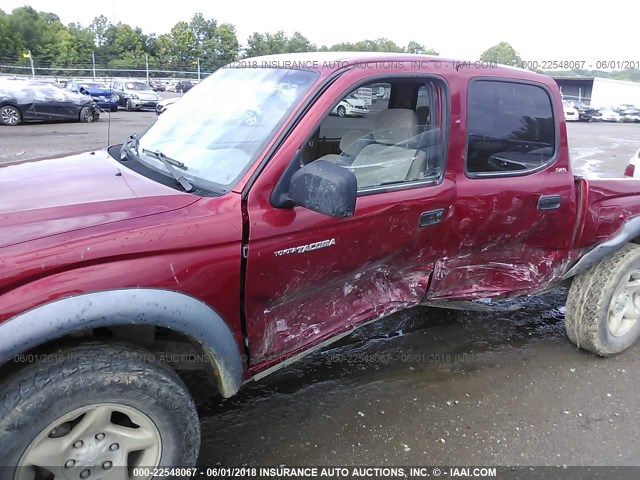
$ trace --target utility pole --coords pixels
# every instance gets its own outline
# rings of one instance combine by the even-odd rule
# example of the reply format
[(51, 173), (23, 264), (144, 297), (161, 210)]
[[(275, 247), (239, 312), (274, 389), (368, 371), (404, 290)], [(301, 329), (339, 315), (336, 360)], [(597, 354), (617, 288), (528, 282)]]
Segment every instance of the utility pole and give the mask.
[(95, 57), (95, 52), (92, 52), (92, 62), (93, 78), (94, 82), (96, 79), (96, 74)]
[(198, 57), (197, 59), (197, 76), (198, 80), (201, 80), (200, 60)]
[(35, 73), (34, 64), (31, 52), (31, 50), (29, 50), (28, 53), (29, 56), (31, 69), (32, 77), (33, 78), (35, 79)]
[(146, 80), (148, 84), (149, 82), (149, 71), (148, 56), (149, 55), (145, 54), (145, 58), (146, 74)]

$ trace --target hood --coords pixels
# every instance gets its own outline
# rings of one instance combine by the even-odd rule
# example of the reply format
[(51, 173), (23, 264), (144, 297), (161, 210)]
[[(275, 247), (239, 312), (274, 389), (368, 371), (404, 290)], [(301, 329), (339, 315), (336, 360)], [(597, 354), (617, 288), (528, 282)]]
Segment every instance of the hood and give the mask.
[(355, 107), (357, 106), (364, 107), (366, 106), (366, 101), (361, 99), (355, 98), (349, 98), (345, 99), (346, 102)]
[(16, 244), (57, 234), (160, 213), (184, 207), (198, 200), (196, 196), (180, 192), (146, 178), (121, 165), (108, 154), (105, 150), (70, 156), (0, 164), (0, 247)]
[(146, 100), (159, 100), (159, 96), (154, 92), (151, 90), (127, 90), (125, 93), (128, 95), (136, 95), (139, 99)]

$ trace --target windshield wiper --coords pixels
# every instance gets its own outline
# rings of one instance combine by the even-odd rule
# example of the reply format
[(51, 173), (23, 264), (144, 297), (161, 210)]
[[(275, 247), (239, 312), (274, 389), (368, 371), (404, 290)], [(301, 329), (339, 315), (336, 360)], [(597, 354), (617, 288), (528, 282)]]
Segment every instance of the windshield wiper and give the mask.
[[(161, 151), (155, 150), (149, 150), (143, 148), (142, 152), (159, 160), (163, 163), (169, 172), (184, 189), (185, 191), (189, 192), (194, 190), (194, 188), (184, 176), (173, 167), (177, 167), (183, 169), (187, 169), (186, 164), (166, 156)], [(135, 145), (137, 148), (137, 143)]]

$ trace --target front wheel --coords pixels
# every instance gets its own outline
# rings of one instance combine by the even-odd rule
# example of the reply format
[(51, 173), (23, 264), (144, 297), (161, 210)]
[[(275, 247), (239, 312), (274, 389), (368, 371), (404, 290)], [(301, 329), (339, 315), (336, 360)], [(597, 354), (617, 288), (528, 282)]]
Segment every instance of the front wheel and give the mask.
[(178, 466), (194, 466), (197, 460), (200, 438), (199, 422), (195, 406), (186, 388), (175, 372), (155, 362), (152, 355), (123, 344), (113, 345), (93, 343), (47, 355), (47, 363), (28, 365), (3, 384), (0, 390), (0, 446), (4, 464), (16, 466), (8, 478), (15, 480), (24, 480), (92, 478), (97, 475), (104, 480), (152, 478), (133, 476), (133, 469), (137, 467)]
[(0, 124), (10, 126), (14, 126), (19, 124), (21, 120), (21, 115), (17, 108), (10, 105), (6, 105), (0, 109)]
[(640, 334), (640, 245), (629, 243), (614, 253), (579, 274), (574, 280), (569, 291), (566, 308), (565, 325), (569, 338), (579, 347), (601, 356), (607, 356), (622, 352), (636, 341)]
[(133, 111), (133, 105), (131, 99), (127, 99), (126, 102), (126, 110), (129, 111)]
[(93, 123), (95, 120), (95, 114), (94, 110), (90, 107), (83, 107), (80, 111), (79, 117), (79, 121), (83, 123)]

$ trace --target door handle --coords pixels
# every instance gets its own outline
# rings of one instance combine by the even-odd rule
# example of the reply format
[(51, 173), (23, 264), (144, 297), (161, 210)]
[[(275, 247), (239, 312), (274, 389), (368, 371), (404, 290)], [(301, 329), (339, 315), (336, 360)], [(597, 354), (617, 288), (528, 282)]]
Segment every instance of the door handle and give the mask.
[(444, 208), (439, 208), (441, 209), (437, 209), (424, 212), (420, 215), (419, 223), (419, 227), (423, 227), (439, 223), (442, 219), (444, 214)]
[(561, 204), (561, 195), (544, 195), (539, 197), (537, 206), (538, 210), (550, 210), (559, 208)]

